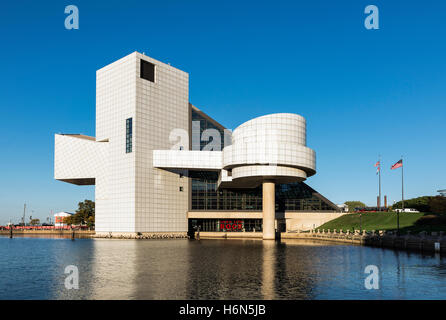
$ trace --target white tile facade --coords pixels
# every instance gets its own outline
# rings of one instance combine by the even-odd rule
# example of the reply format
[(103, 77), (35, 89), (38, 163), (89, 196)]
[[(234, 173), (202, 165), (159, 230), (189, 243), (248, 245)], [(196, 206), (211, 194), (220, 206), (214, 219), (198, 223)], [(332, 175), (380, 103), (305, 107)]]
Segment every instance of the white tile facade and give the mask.
[(199, 169), (206, 170), (221, 170), (222, 166), (222, 151), (194, 151), (180, 150), (153, 150), (153, 166), (159, 168)]
[(136, 69), (139, 73), (141, 58), (155, 64), (155, 83), (136, 77), (136, 122), (134, 122), (134, 154), (136, 155), (135, 168), (136, 181), (135, 204), (136, 232), (187, 232), (187, 216), (189, 197), (188, 177), (181, 177), (175, 173), (153, 167), (153, 150), (160, 149), (170, 149), (174, 143), (169, 141), (170, 134), (174, 130), (182, 129), (189, 132), (189, 117), (188, 74), (182, 71), (143, 55), (136, 53)]
[(316, 165), (316, 159), (315, 152), (306, 146), (306, 123), (304, 118), (300, 115), (287, 113), (280, 113), (263, 116), (247, 121), (235, 129), (232, 135), (232, 145), (224, 148), (223, 157), (223, 167), (226, 169), (247, 165), (276, 165), (287, 166), (301, 169), (307, 172), (307, 176), (311, 176), (315, 173)]
[[(96, 78), (96, 139), (82, 139), (66, 135), (56, 135), (55, 154), (55, 178), (65, 181), (75, 183), (93, 178), (96, 186), (96, 232), (132, 233), (139, 232), (187, 232), (188, 190), (188, 177), (180, 178), (178, 174), (152, 167), (153, 149), (170, 149), (169, 133), (174, 129), (189, 131), (188, 74), (144, 55), (135, 52), (97, 71)], [(155, 82), (140, 78), (140, 59), (155, 63)], [(126, 154), (126, 122), (127, 118), (132, 118), (132, 152)]]
[(79, 135), (69, 135), (55, 134), (55, 149), (58, 151), (55, 153), (54, 170), (54, 178), (60, 180), (74, 180), (93, 179), (98, 176), (105, 174), (105, 170), (104, 163), (106, 163), (108, 156), (108, 143), (96, 142), (93, 137), (87, 137)]

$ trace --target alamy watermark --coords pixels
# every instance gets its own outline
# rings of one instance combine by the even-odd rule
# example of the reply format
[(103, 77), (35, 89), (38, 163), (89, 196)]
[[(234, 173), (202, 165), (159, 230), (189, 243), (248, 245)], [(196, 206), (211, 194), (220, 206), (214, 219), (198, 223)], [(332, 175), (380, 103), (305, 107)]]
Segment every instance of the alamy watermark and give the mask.
[(66, 29), (69, 30), (75, 29), (79, 29), (79, 10), (77, 6), (73, 5), (69, 5), (65, 7), (65, 14), (69, 14), (68, 15), (65, 19), (64, 24)]
[(365, 19), (364, 21), (364, 25), (366, 29), (370, 30), (375, 29), (379, 29), (379, 10), (377, 6), (373, 5), (369, 5), (365, 7), (364, 13), (369, 14)]
[(373, 290), (371, 289), (378, 290), (379, 288), (379, 268), (375, 265), (369, 265), (365, 267), (364, 272), (364, 273), (369, 275), (364, 279), (364, 285), (367, 290)]
[(64, 285), (67, 290), (75, 289), (79, 289), (79, 271), (77, 266), (73, 265), (69, 265), (65, 267), (64, 273), (69, 275), (65, 278), (65, 280)]
[[(231, 143), (232, 130), (228, 129), (223, 129), (223, 142), (222, 140), (222, 136), (219, 130), (211, 128), (206, 129), (201, 132), (200, 125), (200, 121), (192, 121), (192, 131), (191, 144), (192, 142), (191, 150), (214, 151), (222, 151), (224, 147), (230, 145)], [(169, 141), (173, 144), (170, 150), (189, 150), (189, 134), (187, 130), (179, 128), (175, 128), (170, 132), (169, 137)], [(208, 143), (201, 148), (201, 142), (206, 142)]]

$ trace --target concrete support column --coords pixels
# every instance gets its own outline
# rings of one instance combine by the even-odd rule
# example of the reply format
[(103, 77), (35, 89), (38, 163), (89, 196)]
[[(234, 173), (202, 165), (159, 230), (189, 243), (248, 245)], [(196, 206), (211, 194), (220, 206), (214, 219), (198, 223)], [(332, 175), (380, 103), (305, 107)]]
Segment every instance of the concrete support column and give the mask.
[(275, 184), (273, 181), (265, 180), (263, 183), (263, 195), (262, 199), (263, 207), (263, 240), (275, 240)]

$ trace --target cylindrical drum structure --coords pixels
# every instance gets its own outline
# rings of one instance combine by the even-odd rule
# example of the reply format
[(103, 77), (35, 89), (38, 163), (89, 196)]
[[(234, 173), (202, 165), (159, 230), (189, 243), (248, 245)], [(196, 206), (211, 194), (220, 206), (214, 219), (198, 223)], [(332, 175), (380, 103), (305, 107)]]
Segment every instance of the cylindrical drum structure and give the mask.
[(287, 113), (278, 113), (259, 117), (246, 122), (235, 129), (231, 137), (232, 145), (225, 147), (223, 151), (223, 169), (229, 172), (232, 180), (231, 186), (241, 188), (251, 188), (263, 184), (263, 239), (275, 239), (275, 183), (283, 183), (300, 182), (316, 173), (316, 156), (314, 151), (306, 146), (306, 121), (301, 115)]
[(247, 121), (235, 129), (232, 135), (232, 144), (223, 149), (223, 169), (231, 171), (233, 183), (239, 183), (255, 181), (259, 184), (265, 179), (271, 178), (277, 183), (286, 183), (298, 181), (303, 181), (308, 177), (314, 175), (316, 171), (315, 164), (315, 152), (306, 146), (306, 121), (302, 116), (295, 114), (282, 113), (263, 116)]

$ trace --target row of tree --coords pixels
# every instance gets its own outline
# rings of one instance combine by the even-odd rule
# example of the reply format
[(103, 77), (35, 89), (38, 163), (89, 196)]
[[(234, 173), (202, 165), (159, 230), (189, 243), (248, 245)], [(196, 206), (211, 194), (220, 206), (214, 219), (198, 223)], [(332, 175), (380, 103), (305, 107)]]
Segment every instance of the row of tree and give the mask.
[(82, 225), (87, 226), (90, 228), (94, 228), (95, 222), (95, 202), (90, 200), (86, 200), (78, 203), (78, 208), (74, 215), (65, 218), (64, 221), (67, 225)]
[(348, 206), (349, 213), (350, 212), (354, 212), (355, 210), (355, 208), (362, 207), (366, 207), (366, 206), (363, 202), (359, 201), (346, 201), (344, 204)]
[[(404, 201), (404, 208), (413, 208), (421, 212), (433, 213), (440, 214), (446, 214), (446, 197), (440, 196), (425, 196), (409, 199)], [(402, 208), (402, 202), (400, 201), (392, 205), (392, 209)]]
[[(412, 208), (417, 210), (421, 212), (430, 213), (442, 214), (446, 214), (446, 197), (438, 196), (424, 196), (410, 199), (404, 201), (404, 208)], [(360, 201), (348, 201), (344, 203), (348, 206), (350, 212), (354, 212), (354, 209), (358, 207), (366, 207), (366, 205)], [(402, 201), (399, 201), (389, 208), (394, 209), (392, 210), (402, 208)]]

